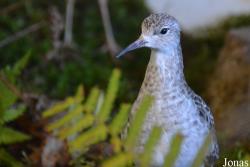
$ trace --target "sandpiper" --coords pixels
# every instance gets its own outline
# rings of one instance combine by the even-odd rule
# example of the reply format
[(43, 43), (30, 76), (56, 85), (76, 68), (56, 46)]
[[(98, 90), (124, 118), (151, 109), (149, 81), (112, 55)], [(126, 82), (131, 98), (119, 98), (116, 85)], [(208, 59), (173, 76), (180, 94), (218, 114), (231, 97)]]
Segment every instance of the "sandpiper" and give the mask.
[(147, 67), (146, 74), (137, 98), (133, 105), (131, 113), (132, 118), (143, 97), (146, 95), (150, 95), (154, 97), (155, 101), (148, 112), (142, 129), (141, 134), (136, 151), (140, 152), (143, 151), (144, 145), (153, 126), (159, 126), (163, 129), (163, 133), (155, 149), (152, 166), (162, 166), (164, 162), (164, 157), (168, 152), (170, 140), (174, 134), (179, 133), (184, 137), (180, 152), (175, 163), (174, 167), (186, 167), (191, 166), (199, 149), (203, 143), (205, 138), (209, 133), (212, 134), (212, 141), (205, 159), (203, 166), (212, 166), (217, 158), (218, 160), (218, 147), (217, 140), (215, 135), (214, 122), (212, 114), (209, 108), (199, 95), (194, 93), (192, 89), (188, 86), (183, 73), (183, 63), (182, 52), (180, 42), (180, 26), (176, 19), (170, 15), (160, 13), (162, 14), (152, 14), (143, 21), (141, 28), (143, 29), (140, 37), (121, 52), (118, 57), (122, 56), (128, 52), (138, 48), (147, 47), (151, 49), (151, 53), (150, 60)]

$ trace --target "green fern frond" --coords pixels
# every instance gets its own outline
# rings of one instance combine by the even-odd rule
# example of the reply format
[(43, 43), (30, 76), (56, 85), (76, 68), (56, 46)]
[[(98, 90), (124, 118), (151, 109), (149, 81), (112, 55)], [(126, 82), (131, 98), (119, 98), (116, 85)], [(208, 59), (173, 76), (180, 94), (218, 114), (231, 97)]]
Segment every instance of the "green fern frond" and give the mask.
[(112, 146), (114, 153), (120, 153), (123, 147), (123, 143), (121, 139), (120, 140), (119, 136), (115, 135), (117, 136), (112, 136), (110, 140), (110, 142)]
[(13, 84), (15, 84), (17, 76), (19, 76), (24, 68), (25, 68), (31, 56), (31, 50), (29, 51), (21, 58), (15, 63), (13, 67), (7, 66), (2, 70), (2, 71), (10, 82)]
[(76, 102), (77, 100), (80, 104), (84, 99), (84, 89), (83, 85), (80, 85), (77, 89), (77, 91), (75, 96)]
[(23, 105), (19, 105), (16, 109), (12, 108), (13, 109), (6, 110), (2, 112), (0, 112), (0, 125), (2, 125), (7, 122), (11, 122), (10, 121), (14, 120), (20, 116), (26, 111), (26, 107)]
[(13, 167), (23, 167), (23, 164), (15, 159), (15, 158), (8, 153), (5, 149), (1, 148), (0, 149), (0, 165)]
[(85, 104), (85, 108), (87, 113), (89, 113), (93, 112), (96, 107), (98, 100), (98, 98), (100, 94), (100, 90), (98, 88), (94, 87), (95, 88), (92, 88), (88, 97)]
[(195, 160), (193, 162), (192, 167), (200, 167), (202, 164), (207, 153), (208, 153), (209, 147), (211, 143), (212, 139), (212, 136), (210, 132), (205, 139), (195, 158)]
[(8, 127), (2, 127), (1, 125), (0, 130), (0, 144), (10, 144), (24, 141), (30, 139), (30, 137), (29, 136), (25, 134), (15, 130)]
[(79, 105), (74, 108), (76, 109), (74, 109), (71, 111), (70, 111), (64, 116), (60, 119), (54, 122), (49, 125), (48, 125), (47, 129), (48, 131), (52, 131), (52, 130), (60, 128), (66, 125), (71, 123), (72, 120), (74, 120), (74, 118), (78, 118), (81, 117), (82, 113), (83, 113), (84, 107), (83, 105)]
[(101, 124), (99, 124), (99, 125), (93, 128), (92, 128), (86, 132), (85, 132), (80, 135), (73, 141), (69, 143), (69, 147), (71, 152), (83, 150), (87, 149), (90, 145), (95, 144), (102, 141), (106, 139), (108, 133), (108, 129), (105, 125)]
[(27, 65), (30, 59), (32, 51), (31, 53), (31, 50), (29, 50), (22, 58), (17, 61), (11, 71), (12, 75), (7, 75), (10, 76), (13, 78), (12, 81), (18, 76), (20, 75), (22, 71)]
[(149, 96), (145, 96), (147, 97), (144, 97), (137, 110), (135, 114), (135, 116), (132, 122), (129, 130), (128, 135), (125, 142), (125, 146), (128, 150), (132, 150), (135, 146), (137, 141), (136, 139), (137, 139), (140, 133), (141, 128), (144, 122), (146, 115), (146, 114), (148, 110), (152, 104), (153, 100), (153, 97)]
[(91, 127), (89, 126), (93, 125), (95, 119), (93, 115), (87, 114), (89, 115), (84, 115), (84, 117), (80, 120), (75, 122), (72, 126), (68, 127), (63, 128), (65, 129), (60, 130), (59, 134), (58, 134), (61, 139), (64, 139), (72, 135), (76, 134), (80, 132), (86, 128)]
[[(0, 91), (1, 89), (0, 98), (0, 112), (2, 112), (8, 109), (17, 99), (17, 96), (4, 84), (0, 79)], [(0, 70), (0, 77), (2, 77), (2, 74)]]
[(170, 167), (174, 166), (174, 164), (178, 155), (180, 151), (182, 142), (183, 140), (183, 136), (179, 135), (181, 134), (177, 134), (173, 136), (171, 140), (170, 148), (168, 154), (166, 154), (164, 164), (163, 166), (166, 167)]
[[(31, 54), (30, 50), (26, 55), (21, 58), (12, 68), (9, 66), (6, 67), (0, 71), (0, 91), (1, 89), (0, 98), (0, 145), (6, 145), (24, 141), (30, 139), (30, 136), (20, 132), (8, 127), (4, 126), (4, 124), (8, 122), (13, 121), (16, 119), (26, 111), (26, 109), (24, 105), (19, 105), (15, 108), (12, 107), (16, 105), (14, 105), (16, 101), (20, 94), (15, 86), (16, 79), (21, 72), (27, 64)], [(0, 166), (8, 166), (19, 167), (24, 166), (19, 162), (7, 152), (2, 148), (0, 148)]]
[(75, 104), (75, 99), (71, 97), (68, 97), (67, 99), (62, 102), (60, 102), (54, 105), (54, 106), (43, 112), (43, 117), (50, 117), (64, 111), (65, 110), (72, 105)]
[(1, 89), (0, 98), (0, 112), (6, 110), (16, 101), (17, 97), (15, 93), (9, 89), (5, 82), (6, 81), (10, 82), (11, 84), (15, 84), (15, 81), (18, 75), (20, 75), (21, 72), (27, 64), (29, 60), (31, 55), (31, 51), (28, 51), (13, 67), (7, 66), (3, 69), (1, 69), (0, 74), (0, 91)]
[(113, 120), (109, 126), (109, 132), (111, 135), (112, 136), (110, 141), (113, 146), (113, 149), (115, 153), (117, 153), (121, 151), (123, 143), (119, 137), (119, 135), (122, 131), (124, 127), (127, 122), (128, 118), (128, 114), (130, 110), (131, 105), (129, 104), (122, 104), (118, 113)]
[(110, 133), (114, 136), (118, 135), (122, 130), (128, 119), (128, 116), (131, 106), (130, 104), (122, 104), (118, 113), (115, 117), (111, 123), (109, 127), (110, 131)]
[(143, 155), (142, 153), (140, 160), (141, 158), (140, 165), (142, 167), (148, 167), (150, 164), (152, 158), (152, 154), (153, 156), (155, 146), (159, 140), (161, 135), (162, 129), (158, 127), (154, 127), (151, 132), (148, 139), (147, 140), (146, 144), (145, 145)]
[(113, 106), (114, 101), (116, 97), (119, 86), (119, 81), (121, 73), (120, 72), (118, 69), (115, 69), (112, 74), (108, 87), (105, 98), (101, 108), (97, 115), (97, 118), (99, 122), (105, 122), (107, 119), (110, 113)]
[(109, 159), (104, 162), (103, 161), (102, 167), (124, 167), (129, 166), (133, 164), (133, 155), (129, 153), (121, 153)]

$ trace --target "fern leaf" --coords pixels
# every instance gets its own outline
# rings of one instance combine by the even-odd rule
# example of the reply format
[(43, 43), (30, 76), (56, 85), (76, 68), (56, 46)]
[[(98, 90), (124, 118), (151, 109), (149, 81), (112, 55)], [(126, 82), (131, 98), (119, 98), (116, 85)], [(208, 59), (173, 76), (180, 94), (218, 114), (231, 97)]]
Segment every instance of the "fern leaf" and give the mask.
[(155, 145), (156, 145), (160, 138), (161, 134), (161, 128), (157, 127), (154, 127), (151, 132), (147, 141), (145, 145), (144, 151), (142, 155), (141, 156), (140, 166), (143, 167), (148, 167), (150, 164), (154, 150)]
[(75, 106), (77, 107), (65, 115), (60, 119), (55, 121), (55, 122), (50, 124), (47, 128), (48, 131), (51, 131), (58, 128), (62, 127), (66, 124), (69, 124), (73, 119), (78, 117), (81, 116), (82, 113), (84, 109), (85, 108), (81, 105), (77, 105), (79, 106)]
[(135, 116), (131, 124), (131, 126), (129, 130), (128, 135), (125, 142), (125, 145), (128, 150), (131, 150), (135, 145), (137, 141), (136, 139), (137, 139), (146, 116), (146, 114), (151, 105), (153, 101), (153, 97), (149, 96), (146, 96), (142, 101), (137, 111), (136, 112)]
[(192, 165), (192, 167), (198, 167), (202, 166), (203, 161), (205, 157), (208, 152), (209, 148), (210, 145), (212, 140), (212, 136), (210, 132), (205, 139), (202, 146), (201, 147), (198, 152), (194, 161)]
[[(16, 101), (17, 97), (1, 80), (0, 79), (0, 91), (1, 89), (0, 98), (0, 112), (2, 112), (6, 110)], [(1, 73), (0, 76), (1, 78)]]
[(114, 136), (119, 134), (122, 130), (122, 129), (126, 123), (128, 119), (128, 115), (130, 110), (131, 105), (129, 104), (122, 104), (120, 110), (113, 120), (110, 126), (110, 133)]
[(29, 60), (31, 56), (31, 50), (30, 50), (18, 61), (17, 61), (11, 71), (12, 75), (7, 75), (10, 76), (14, 79), (10, 80), (14, 83), (13, 81), (16, 77), (20, 75), (21, 71), (25, 68), (28, 63)]
[(70, 106), (74, 104), (75, 103), (75, 99), (71, 97), (68, 97), (67, 99), (62, 102), (60, 102), (56, 104), (47, 110), (42, 113), (43, 117), (50, 117), (64, 111), (66, 109)]
[(76, 122), (71, 126), (63, 129), (59, 132), (59, 137), (62, 139), (64, 139), (72, 135), (76, 134), (81, 131), (85, 129), (86, 128), (90, 127), (94, 122), (94, 120), (95, 120), (93, 115), (85, 115), (82, 119)]
[(95, 88), (91, 89), (91, 91), (89, 95), (85, 104), (85, 106), (86, 112), (91, 113), (89, 112), (93, 112), (96, 107), (96, 106), (98, 99), (98, 98), (100, 94), (100, 90), (98, 88), (94, 87)]
[(0, 112), (0, 125), (2, 125), (7, 122), (14, 120), (24, 113), (26, 111), (26, 107), (23, 105), (19, 105), (16, 109), (12, 109), (14, 108), (4, 111), (5, 112)]
[(4, 165), (12, 167), (23, 167), (23, 164), (15, 159), (15, 158), (8, 153), (5, 149), (1, 148), (0, 149), (0, 165), (1, 165), (5, 166)]
[(114, 101), (116, 97), (119, 85), (119, 81), (120, 75), (121, 75), (119, 70), (115, 69), (112, 74), (108, 87), (106, 95), (104, 99), (104, 101), (100, 110), (100, 112), (98, 112), (97, 116), (98, 121), (102, 122), (106, 121), (110, 113), (113, 106)]
[(25, 134), (10, 128), (1, 126), (0, 129), (0, 144), (10, 144), (24, 141), (30, 139), (30, 137), (29, 136)]
[(73, 141), (69, 144), (70, 151), (73, 152), (78, 150), (78, 151), (86, 149), (89, 146), (93, 144), (95, 144), (106, 139), (108, 130), (106, 126), (101, 124), (91, 129), (86, 132), (85, 132), (80, 135)]
[(77, 102), (78, 101), (80, 104), (84, 99), (84, 89), (83, 85), (80, 85), (77, 90), (75, 98)]
[(170, 146), (169, 153), (165, 156), (164, 165), (162, 166), (166, 167), (170, 167), (174, 166), (174, 164), (178, 155), (180, 151), (181, 145), (183, 140), (183, 136), (182, 136), (178, 134), (177, 134), (172, 137)]
[(17, 76), (19, 76), (20, 75), (22, 70), (24, 69), (27, 64), (29, 59), (30, 59), (31, 53), (31, 51), (28, 51), (24, 56), (17, 61), (13, 67), (7, 66), (2, 70), (4, 71), (2, 71), (7, 78), (7, 80), (8, 80), (13, 84), (15, 84)]
[(132, 165), (133, 161), (133, 156), (129, 153), (121, 153), (105, 161), (102, 165), (102, 167), (125, 167), (131, 165)]
[(116, 153), (117, 153), (121, 152), (122, 148), (123, 144), (122, 146), (123, 143), (117, 134), (116, 136), (112, 135), (112, 137), (110, 141), (113, 147), (113, 151)]

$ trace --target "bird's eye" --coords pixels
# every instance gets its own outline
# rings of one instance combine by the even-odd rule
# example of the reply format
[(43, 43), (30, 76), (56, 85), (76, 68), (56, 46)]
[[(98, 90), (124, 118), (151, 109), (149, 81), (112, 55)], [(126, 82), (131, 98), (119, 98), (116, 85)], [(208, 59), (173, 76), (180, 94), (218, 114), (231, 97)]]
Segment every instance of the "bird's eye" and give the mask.
[(164, 28), (160, 31), (161, 34), (165, 34), (170, 30), (168, 28)]

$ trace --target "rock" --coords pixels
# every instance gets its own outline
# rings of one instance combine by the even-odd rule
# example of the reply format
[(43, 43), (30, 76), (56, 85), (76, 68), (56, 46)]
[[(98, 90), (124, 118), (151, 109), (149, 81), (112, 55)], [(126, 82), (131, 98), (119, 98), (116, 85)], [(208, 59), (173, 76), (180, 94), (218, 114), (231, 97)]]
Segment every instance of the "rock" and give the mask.
[(210, 81), (206, 94), (210, 103), (212, 109), (215, 113), (215, 118), (216, 128), (218, 132), (220, 138), (227, 147), (230, 146), (234, 147), (239, 144), (246, 146), (250, 148), (250, 89), (250, 27), (240, 28), (231, 30), (226, 37), (224, 46), (220, 53), (215, 72), (213, 76)]

